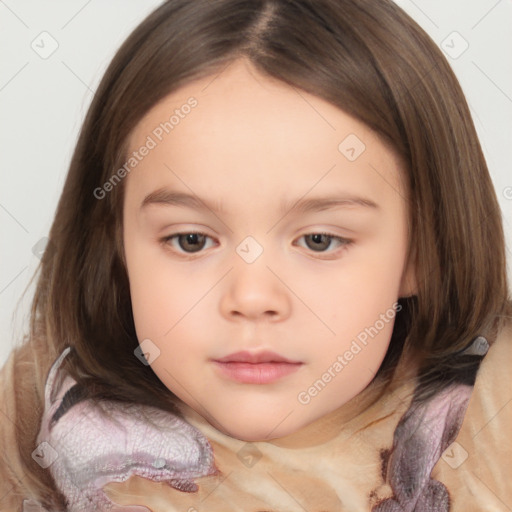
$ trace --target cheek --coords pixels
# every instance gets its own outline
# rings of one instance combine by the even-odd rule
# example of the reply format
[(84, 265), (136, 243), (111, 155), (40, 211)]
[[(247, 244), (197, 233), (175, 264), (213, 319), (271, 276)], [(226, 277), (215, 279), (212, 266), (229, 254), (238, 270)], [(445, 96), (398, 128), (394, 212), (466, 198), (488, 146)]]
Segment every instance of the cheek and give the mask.
[(161, 274), (164, 270), (155, 250), (144, 240), (138, 240), (127, 230), (125, 241), (125, 250), (129, 280), (133, 315), (137, 334), (139, 341), (146, 338), (154, 339), (163, 331), (168, 330), (172, 325), (172, 318), (168, 318), (168, 313), (173, 307), (173, 301), (177, 301), (177, 294), (170, 287), (170, 281)]
[(181, 326), (187, 324), (187, 315), (191, 310), (205, 294), (212, 285), (207, 283), (201, 278), (190, 273), (184, 265), (171, 264), (165, 250), (156, 243), (150, 244), (144, 241), (131, 245), (127, 243), (127, 262), (133, 314), (137, 335), (139, 340), (150, 338), (158, 344), (166, 344), (172, 336), (173, 331), (179, 331)]
[[(358, 356), (359, 362), (376, 368), (383, 358), (388, 347), (397, 313), (396, 309), (406, 257), (407, 242), (405, 226), (397, 222), (396, 229), (382, 234), (372, 249), (367, 252), (367, 258), (363, 258), (358, 264), (358, 268), (351, 277), (353, 286), (350, 300), (346, 300), (347, 316), (357, 318), (357, 332), (352, 332), (352, 336), (363, 349)], [(358, 275), (359, 286), (355, 283)]]
[[(345, 334), (354, 336), (362, 328), (373, 325), (382, 313), (386, 313), (398, 299), (402, 275), (404, 267), (406, 246), (404, 241), (397, 233), (393, 233), (388, 236), (383, 236), (370, 242), (354, 251), (344, 263), (345, 267), (331, 276), (326, 278), (322, 287), (311, 287), (317, 307), (328, 308), (328, 314), (339, 327), (343, 326), (351, 331)], [(320, 290), (328, 291), (327, 295)]]

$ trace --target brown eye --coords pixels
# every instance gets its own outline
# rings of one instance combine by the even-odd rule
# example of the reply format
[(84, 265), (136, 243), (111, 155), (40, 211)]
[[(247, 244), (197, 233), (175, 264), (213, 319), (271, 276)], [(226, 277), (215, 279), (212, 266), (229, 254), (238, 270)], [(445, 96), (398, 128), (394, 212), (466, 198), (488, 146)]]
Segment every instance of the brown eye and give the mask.
[(315, 234), (310, 234), (305, 236), (306, 245), (311, 249), (315, 251), (321, 251), (326, 249), (330, 246), (332, 237), (326, 234), (317, 233)]
[(201, 234), (197, 233), (187, 233), (189, 234), (179, 235), (178, 238), (178, 242), (181, 248), (187, 252), (194, 252), (203, 248), (205, 244), (205, 236)]
[(306, 242), (306, 247), (316, 252), (325, 252), (331, 245), (333, 241), (337, 241), (338, 247), (349, 245), (352, 241), (332, 234), (326, 233), (313, 233), (302, 236)]
[[(188, 233), (179, 233), (163, 238), (162, 241), (165, 244), (171, 245), (175, 251), (185, 253), (192, 254), (201, 251), (205, 246), (207, 241), (210, 237), (203, 233), (195, 232), (190, 232)], [(174, 240), (177, 240), (178, 247), (175, 245)]]
[(322, 259), (336, 259), (341, 256), (341, 252), (348, 248), (353, 244), (353, 240), (344, 238), (331, 233), (323, 232), (305, 234), (297, 239), (300, 240), (305, 239), (305, 245), (302, 243), (294, 242), (294, 245), (298, 245), (316, 254), (316, 257)]

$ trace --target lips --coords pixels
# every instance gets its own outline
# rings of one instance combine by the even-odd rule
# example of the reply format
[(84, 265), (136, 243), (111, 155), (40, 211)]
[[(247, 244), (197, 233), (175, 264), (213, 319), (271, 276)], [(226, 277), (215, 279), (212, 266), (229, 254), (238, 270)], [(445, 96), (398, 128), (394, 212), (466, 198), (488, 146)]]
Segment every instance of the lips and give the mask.
[(256, 353), (251, 353), (247, 351), (241, 351), (229, 355), (215, 360), (215, 361), (225, 363), (232, 362), (251, 363), (255, 364), (260, 363), (285, 363), (296, 364), (302, 362), (288, 359), (272, 351), (264, 351)]
[(213, 360), (215, 366), (223, 377), (240, 383), (251, 384), (268, 384), (277, 380), (296, 371), (301, 367), (303, 363), (299, 361), (293, 361), (271, 351), (265, 351), (251, 354), (250, 352), (244, 351), (231, 354), (222, 358)]

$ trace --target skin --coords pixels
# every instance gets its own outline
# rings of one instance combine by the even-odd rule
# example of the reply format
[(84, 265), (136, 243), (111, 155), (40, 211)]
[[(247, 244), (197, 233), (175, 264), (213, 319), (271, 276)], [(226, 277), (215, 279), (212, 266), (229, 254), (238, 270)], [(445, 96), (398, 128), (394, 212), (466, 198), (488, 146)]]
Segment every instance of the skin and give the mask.
[[(354, 339), (391, 309), (398, 298), (415, 293), (414, 269), (407, 263), (408, 233), (407, 191), (402, 181), (403, 165), (395, 153), (369, 128), (326, 101), (259, 74), (247, 61), (235, 61), (218, 75), (186, 84), (152, 108), (134, 129), (129, 140), (130, 153), (141, 147), (157, 126), (192, 96), (199, 102), (160, 142), (152, 149), (125, 178), (124, 245), (134, 318), (139, 343), (148, 338), (160, 352), (150, 366), (170, 390), (220, 431), (240, 440), (253, 441), (282, 438), (337, 410), (342, 410), (370, 384), (386, 353), (394, 324), (389, 320), (344, 367), (307, 405), (298, 400), (350, 347)], [(269, 384), (238, 383), (222, 376), (211, 360), (242, 350), (271, 350), (289, 359), (303, 363), (297, 371)], [(221, 212), (155, 202), (140, 208), (145, 196), (162, 187), (198, 196), (205, 201), (222, 205)], [(298, 199), (330, 195), (364, 197), (377, 203), (376, 209), (352, 203), (316, 212), (294, 213), (290, 208)], [(349, 161), (337, 147), (350, 134), (355, 134), (367, 147), (355, 161)], [(254, 238), (264, 252), (250, 264), (236, 250), (248, 235)], [(186, 238), (165, 238), (197, 230), (208, 236), (188, 244)], [(305, 236), (327, 231), (334, 236), (323, 238)], [(340, 243), (336, 237), (351, 240), (349, 245)], [(289, 205), (282, 212), (280, 202)]]

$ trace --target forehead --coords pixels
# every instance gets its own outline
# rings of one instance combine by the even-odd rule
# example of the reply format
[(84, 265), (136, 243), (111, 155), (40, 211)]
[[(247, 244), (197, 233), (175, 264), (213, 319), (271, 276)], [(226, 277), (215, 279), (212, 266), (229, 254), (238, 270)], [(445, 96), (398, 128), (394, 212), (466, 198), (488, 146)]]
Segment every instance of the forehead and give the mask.
[(326, 101), (289, 85), (262, 75), (245, 61), (235, 61), (218, 74), (192, 82), (171, 93), (149, 111), (133, 130), (129, 140), (129, 154), (150, 143), (152, 149), (140, 160), (135, 171), (130, 173), (127, 194), (171, 184), (185, 188), (190, 185), (195, 193), (225, 195), (228, 190), (249, 191), (254, 195), (258, 190), (279, 192), (293, 189), (303, 194), (317, 186), (330, 187), (342, 184), (357, 190), (364, 183), (366, 191), (376, 196), (403, 197), (405, 193), (401, 178), (401, 162), (393, 150), (365, 125)]

